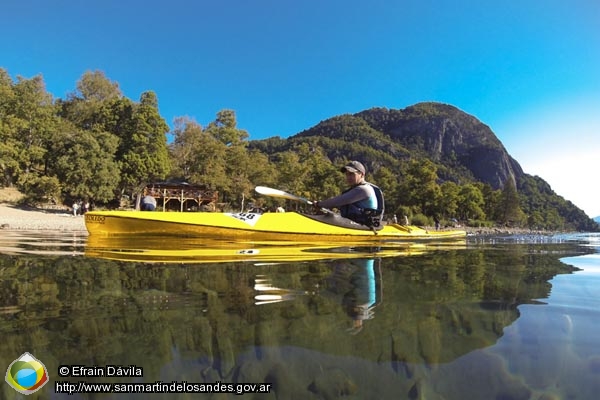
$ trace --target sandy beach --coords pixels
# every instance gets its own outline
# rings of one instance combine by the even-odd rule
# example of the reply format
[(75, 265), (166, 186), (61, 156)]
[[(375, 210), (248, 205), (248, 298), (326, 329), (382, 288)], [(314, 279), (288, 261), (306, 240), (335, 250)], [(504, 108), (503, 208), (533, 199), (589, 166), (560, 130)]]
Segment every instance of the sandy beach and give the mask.
[(4, 203), (0, 203), (0, 230), (45, 230), (82, 232), (87, 233), (85, 226), (84, 219), (81, 215), (75, 216), (67, 210), (44, 210), (31, 208), (27, 209)]

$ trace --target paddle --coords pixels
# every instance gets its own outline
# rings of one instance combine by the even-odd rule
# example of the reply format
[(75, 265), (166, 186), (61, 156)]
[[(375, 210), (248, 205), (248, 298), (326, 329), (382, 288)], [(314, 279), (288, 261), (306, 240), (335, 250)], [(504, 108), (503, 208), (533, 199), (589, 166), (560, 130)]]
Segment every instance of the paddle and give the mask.
[[(255, 186), (255, 191), (260, 194), (272, 197), (282, 198), (301, 202), (308, 205), (312, 205), (315, 203), (305, 198), (291, 194), (281, 190), (276, 189), (263, 186)], [(321, 211), (333, 214), (333, 211), (321, 207)]]

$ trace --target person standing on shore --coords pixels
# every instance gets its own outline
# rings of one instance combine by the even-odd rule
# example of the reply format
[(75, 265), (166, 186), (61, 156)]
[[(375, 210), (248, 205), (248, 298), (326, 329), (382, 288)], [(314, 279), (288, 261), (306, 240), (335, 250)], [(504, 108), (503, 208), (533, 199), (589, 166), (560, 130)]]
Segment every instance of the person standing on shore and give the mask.
[(141, 211), (154, 211), (156, 208), (157, 203), (155, 198), (154, 197), (150, 195), (145, 195), (147, 196), (144, 196), (141, 202)]

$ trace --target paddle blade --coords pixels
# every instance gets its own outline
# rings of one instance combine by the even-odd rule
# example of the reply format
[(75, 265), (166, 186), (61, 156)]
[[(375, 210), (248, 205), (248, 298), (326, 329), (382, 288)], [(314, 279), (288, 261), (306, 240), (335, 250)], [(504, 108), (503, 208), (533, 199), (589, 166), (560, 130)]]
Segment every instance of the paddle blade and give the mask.
[(272, 197), (283, 198), (302, 202), (306, 204), (312, 205), (312, 201), (280, 190), (262, 186), (255, 187), (255, 191), (260, 194)]

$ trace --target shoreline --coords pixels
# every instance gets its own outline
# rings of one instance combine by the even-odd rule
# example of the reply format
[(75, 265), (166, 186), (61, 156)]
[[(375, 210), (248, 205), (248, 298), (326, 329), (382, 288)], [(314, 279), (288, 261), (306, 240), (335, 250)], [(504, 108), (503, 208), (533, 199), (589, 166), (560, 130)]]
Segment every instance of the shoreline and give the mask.
[(82, 215), (75, 216), (66, 208), (62, 208), (54, 210), (47, 210), (35, 208), (26, 208), (4, 203), (0, 203), (0, 230), (13, 231), (56, 231), (77, 232), (87, 235), (84, 219)]
[[(0, 203), (0, 230), (15, 231), (62, 231), (82, 233), (86, 235), (88, 234), (85, 226), (84, 217), (81, 215), (74, 216), (67, 207), (63, 207), (52, 210), (33, 208), (26, 208), (13, 205), (6, 203)], [(459, 229), (464, 229), (469, 236), (494, 236), (527, 235), (545, 236), (555, 234), (559, 232), (537, 231), (521, 228), (508, 228), (494, 227), (490, 228), (460, 227)], [(433, 227), (427, 227), (428, 229), (433, 230)]]

